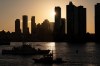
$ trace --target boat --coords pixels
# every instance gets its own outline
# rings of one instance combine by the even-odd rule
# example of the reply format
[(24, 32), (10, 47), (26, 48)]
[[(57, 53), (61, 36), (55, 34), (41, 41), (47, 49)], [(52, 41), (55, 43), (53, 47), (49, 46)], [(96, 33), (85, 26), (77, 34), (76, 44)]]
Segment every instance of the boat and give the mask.
[(65, 63), (68, 61), (63, 61), (62, 58), (59, 58), (53, 59), (53, 53), (49, 53), (51, 54), (44, 55), (40, 58), (39, 59), (33, 58), (34, 62), (37, 63), (50, 64), (54, 64), (52, 63), (56, 64)]
[(32, 48), (31, 45), (25, 44), (22, 45), (18, 47), (14, 47), (10, 50), (3, 49), (2, 52), (3, 56), (5, 54), (18, 55), (42, 55), (49, 54), (50, 50), (41, 50), (40, 48), (38, 49)]

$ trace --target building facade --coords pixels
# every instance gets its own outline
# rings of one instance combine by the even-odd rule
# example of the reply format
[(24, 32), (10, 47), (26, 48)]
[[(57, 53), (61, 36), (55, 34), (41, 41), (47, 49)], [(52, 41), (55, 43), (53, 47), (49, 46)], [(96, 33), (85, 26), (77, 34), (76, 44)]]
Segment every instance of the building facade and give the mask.
[(28, 16), (27, 15), (23, 15), (23, 34), (29, 34), (28, 22)]
[(66, 6), (66, 11), (67, 25), (67, 35), (70, 37), (78, 37), (76, 36), (80, 37), (84, 37), (86, 33), (86, 8), (82, 7), (84, 6), (80, 6), (76, 7), (71, 1), (69, 4), (69, 5)]
[(35, 34), (36, 32), (36, 25), (35, 20), (35, 16), (32, 16), (31, 19), (31, 34)]
[(16, 19), (15, 22), (15, 33), (19, 33), (17, 34), (21, 33), (20, 24), (20, 19)]
[(61, 23), (61, 8), (59, 7), (55, 7), (55, 14), (56, 12), (55, 17), (55, 21), (54, 28), (54, 32), (55, 34), (59, 34), (60, 33)]
[(97, 3), (95, 6), (95, 32), (96, 40), (99, 41), (100, 37), (100, 3)]

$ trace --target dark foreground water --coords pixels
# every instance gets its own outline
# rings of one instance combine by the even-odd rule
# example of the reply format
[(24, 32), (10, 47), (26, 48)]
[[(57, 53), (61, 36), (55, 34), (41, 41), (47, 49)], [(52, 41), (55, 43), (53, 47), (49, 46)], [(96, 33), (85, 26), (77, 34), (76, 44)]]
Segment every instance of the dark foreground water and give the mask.
[[(2, 49), (10, 49), (14, 46), (18, 46), (22, 44), (22, 42), (11, 42), (10, 46), (8, 45), (4, 45), (0, 46), (0, 66), (100, 66), (100, 45), (95, 43), (91, 43), (79, 44), (69, 44), (64, 42), (60, 43), (50, 42), (27, 42), (27, 44), (31, 44), (33, 48), (34, 47), (44, 49), (49, 49), (53, 50), (54, 56), (54, 58), (59, 57), (63, 58), (63, 60), (65, 60), (69, 61), (69, 62), (61, 64), (50, 64), (52, 65), (44, 64), (35, 64), (33, 60), (32, 59), (33, 57), (37, 57), (35, 56), (18, 56), (6, 55), (2, 55), (1, 52)], [(80, 52), (76, 53), (76, 51), (77, 50)]]

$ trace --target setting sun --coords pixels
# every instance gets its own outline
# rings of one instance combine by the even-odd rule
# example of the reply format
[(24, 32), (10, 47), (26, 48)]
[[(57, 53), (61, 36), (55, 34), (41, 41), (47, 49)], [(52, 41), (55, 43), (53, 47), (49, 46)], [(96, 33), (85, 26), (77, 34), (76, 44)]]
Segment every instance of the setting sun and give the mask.
[(53, 9), (50, 14), (50, 16), (54, 18), (54, 17), (56, 13), (55, 13)]

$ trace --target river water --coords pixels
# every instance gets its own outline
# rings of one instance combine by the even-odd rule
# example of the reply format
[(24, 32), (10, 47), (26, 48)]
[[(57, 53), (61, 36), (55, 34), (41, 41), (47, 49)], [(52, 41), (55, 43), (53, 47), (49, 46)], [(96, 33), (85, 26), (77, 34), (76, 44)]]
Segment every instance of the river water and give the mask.
[[(72, 44), (64, 42), (57, 43), (55, 42), (27, 42), (27, 44), (29, 44), (33, 47), (37, 48), (38, 50), (38, 48), (43, 49), (48, 49), (53, 50), (53, 54), (54, 58), (60, 57), (61, 58), (64, 60), (65, 60), (69, 61), (67, 63), (59, 64), (50, 64), (52, 65), (46, 64), (39, 64), (33, 63), (35, 62), (31, 59), (34, 57), (38, 57), (36, 56), (20, 56), (6, 55), (2, 55), (1, 52), (2, 49), (10, 49), (14, 46), (18, 46), (22, 45), (22, 42), (11, 42), (10, 45), (1, 45), (0, 48), (0, 66), (100, 66), (100, 45), (92, 42), (83, 44), (79, 43), (81, 44)], [(78, 50), (78, 53), (75, 52)]]

